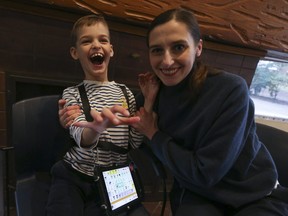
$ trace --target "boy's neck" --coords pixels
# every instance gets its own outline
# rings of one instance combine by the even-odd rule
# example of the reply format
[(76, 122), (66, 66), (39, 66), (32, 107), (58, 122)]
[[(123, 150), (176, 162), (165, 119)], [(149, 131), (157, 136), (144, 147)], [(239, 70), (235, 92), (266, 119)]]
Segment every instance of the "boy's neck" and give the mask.
[(110, 81), (108, 80), (103, 80), (105, 81), (101, 80), (97, 80), (93, 79), (94, 80), (90, 79), (84, 79), (84, 82), (92, 82), (101, 84), (110, 83)]

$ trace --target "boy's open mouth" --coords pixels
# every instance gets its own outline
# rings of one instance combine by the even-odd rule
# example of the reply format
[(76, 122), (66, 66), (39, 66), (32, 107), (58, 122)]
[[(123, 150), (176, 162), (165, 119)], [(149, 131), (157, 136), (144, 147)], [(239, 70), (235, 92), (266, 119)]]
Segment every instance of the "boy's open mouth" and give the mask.
[(103, 63), (104, 59), (104, 55), (100, 53), (97, 53), (93, 54), (91, 57), (90, 55), (90, 60), (93, 64), (100, 65)]

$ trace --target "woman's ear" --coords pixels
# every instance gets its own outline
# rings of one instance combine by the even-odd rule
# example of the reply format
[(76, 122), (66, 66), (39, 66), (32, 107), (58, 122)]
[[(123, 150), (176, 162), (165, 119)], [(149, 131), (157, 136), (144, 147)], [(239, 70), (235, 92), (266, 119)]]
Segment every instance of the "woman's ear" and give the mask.
[(200, 56), (202, 52), (203, 47), (203, 43), (202, 39), (200, 39), (197, 45), (196, 50), (196, 56), (199, 57), (200, 57)]
[(75, 47), (71, 47), (70, 49), (70, 53), (71, 57), (75, 60), (79, 60), (78, 59), (77, 51)]

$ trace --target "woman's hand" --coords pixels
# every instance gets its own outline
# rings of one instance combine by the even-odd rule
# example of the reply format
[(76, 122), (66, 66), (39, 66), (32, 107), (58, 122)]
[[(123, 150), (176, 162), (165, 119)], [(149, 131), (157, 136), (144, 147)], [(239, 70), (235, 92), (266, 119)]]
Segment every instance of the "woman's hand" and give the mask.
[(144, 74), (139, 74), (138, 79), (139, 85), (143, 95), (145, 99), (144, 107), (147, 112), (152, 112), (153, 108), (153, 105), (157, 96), (158, 90), (159, 90), (160, 82), (156, 75), (154, 73), (148, 72)]
[(63, 128), (67, 128), (73, 123), (74, 119), (80, 115), (81, 115), (82, 111), (81, 112), (80, 106), (76, 105), (65, 107), (64, 106), (66, 102), (64, 99), (60, 99), (58, 102), (59, 111), (58, 112), (59, 117), (59, 121), (61, 125)]
[(141, 133), (151, 140), (154, 135), (159, 129), (158, 130), (157, 119), (157, 114), (154, 112), (147, 112), (142, 106), (136, 113), (136, 114), (140, 119), (140, 121), (138, 122), (133, 123), (132, 126)]

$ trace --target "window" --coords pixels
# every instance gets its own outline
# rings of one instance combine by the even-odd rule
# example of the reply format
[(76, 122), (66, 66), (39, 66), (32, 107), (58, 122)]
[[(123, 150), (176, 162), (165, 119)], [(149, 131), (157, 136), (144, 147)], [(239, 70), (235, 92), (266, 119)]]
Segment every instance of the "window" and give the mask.
[(250, 95), (255, 105), (255, 115), (256, 117), (282, 121), (288, 121), (288, 63), (271, 61), (264, 60), (260, 60), (258, 64), (257, 68), (250, 87)]

